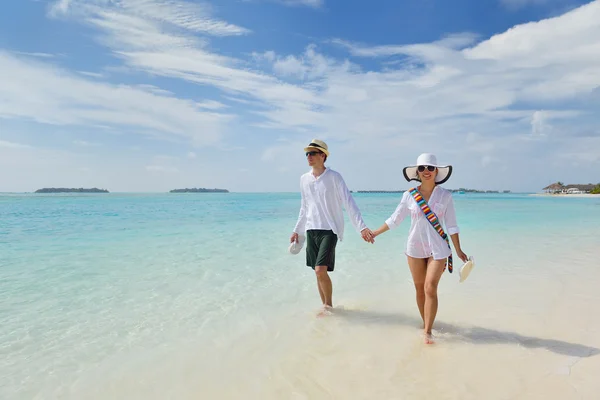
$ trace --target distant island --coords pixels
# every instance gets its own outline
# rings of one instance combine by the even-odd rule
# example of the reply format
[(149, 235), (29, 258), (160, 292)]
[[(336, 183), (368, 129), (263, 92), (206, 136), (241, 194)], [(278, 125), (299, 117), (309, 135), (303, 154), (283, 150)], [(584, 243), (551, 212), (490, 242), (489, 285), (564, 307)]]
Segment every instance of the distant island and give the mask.
[(109, 191), (105, 189), (91, 188), (43, 188), (35, 191), (34, 193), (109, 193)]
[(229, 191), (225, 189), (221, 189), (193, 188), (186, 188), (184, 189), (174, 189), (169, 192), (172, 193), (229, 193)]
[(596, 184), (589, 183), (587, 184), (569, 184), (565, 185), (559, 181), (548, 186), (542, 189), (547, 192), (545, 193), (552, 194), (600, 194), (600, 183)]

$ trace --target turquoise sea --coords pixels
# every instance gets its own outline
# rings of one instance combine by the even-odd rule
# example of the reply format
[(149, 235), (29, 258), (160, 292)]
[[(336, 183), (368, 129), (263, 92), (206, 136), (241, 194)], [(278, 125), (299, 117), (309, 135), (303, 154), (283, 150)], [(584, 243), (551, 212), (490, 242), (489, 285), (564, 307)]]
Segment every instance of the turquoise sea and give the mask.
[[(0, 194), (0, 399), (55, 399), (392, 398), (413, 398), (445, 392), (451, 398), (528, 398), (527, 393), (543, 395), (545, 379), (565, 380), (565, 386), (552, 387), (553, 394), (575, 387), (580, 395), (597, 393), (598, 386), (589, 375), (599, 372), (600, 324), (581, 313), (598, 311), (600, 198), (564, 198), (511, 194), (454, 194), (463, 250), (476, 258), (476, 269), (465, 283), (458, 284), (458, 274), (445, 274), (440, 285), (439, 342), (432, 351), (418, 346), (418, 319), (410, 277), (403, 253), (409, 222), (379, 237), (374, 245), (365, 244), (346, 219), (346, 237), (337, 248), (333, 303), (341, 308), (338, 316), (316, 319), (319, 300), (312, 270), (304, 265), (303, 253), (295, 257), (286, 252), (298, 212), (299, 193), (157, 194), (111, 194)], [(402, 194), (353, 194), (369, 228), (377, 229), (394, 210)], [(456, 383), (467, 366), (481, 375), (476, 383)], [(435, 385), (418, 386), (432, 378), (419, 375), (419, 371), (441, 375)], [(573, 384), (574, 366), (580, 359), (578, 381)], [(497, 372), (494, 379), (484, 373), (486, 366)], [(490, 385), (499, 385), (492, 395), (486, 391)], [(452, 365), (452, 377), (441, 368)]]

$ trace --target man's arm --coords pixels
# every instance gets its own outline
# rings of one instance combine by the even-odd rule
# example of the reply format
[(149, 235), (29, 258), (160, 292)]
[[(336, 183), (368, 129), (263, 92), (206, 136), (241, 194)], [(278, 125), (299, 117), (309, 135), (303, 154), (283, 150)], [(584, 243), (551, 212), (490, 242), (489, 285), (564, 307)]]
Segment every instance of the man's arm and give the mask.
[(360, 211), (341, 175), (338, 176), (336, 187), (340, 199), (349, 216), (350, 221), (356, 230), (361, 233), (363, 239), (372, 243), (373, 241), (373, 235), (370, 229), (365, 224)]
[(302, 185), (302, 180), (300, 189), (301, 195), (301, 204), (299, 214), (296, 225), (293, 230), (293, 233), (290, 239), (290, 242), (298, 241), (298, 234), (304, 234), (305, 230), (306, 222), (306, 206), (303, 188)]

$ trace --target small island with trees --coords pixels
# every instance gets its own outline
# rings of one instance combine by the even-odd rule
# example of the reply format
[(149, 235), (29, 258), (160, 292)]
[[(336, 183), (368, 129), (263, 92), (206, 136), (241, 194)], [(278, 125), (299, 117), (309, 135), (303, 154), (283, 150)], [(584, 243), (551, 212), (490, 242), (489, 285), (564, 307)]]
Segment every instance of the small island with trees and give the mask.
[(43, 188), (35, 191), (34, 193), (109, 193), (109, 191), (105, 189), (91, 188)]
[(558, 195), (559, 194), (600, 194), (600, 183), (596, 184), (589, 183), (587, 184), (568, 184), (566, 185), (562, 182), (559, 181), (541, 189), (548, 194)]
[(229, 193), (229, 191), (225, 189), (220, 189), (214, 188), (216, 189), (198, 188), (186, 188), (184, 189), (174, 189), (169, 192), (172, 193)]

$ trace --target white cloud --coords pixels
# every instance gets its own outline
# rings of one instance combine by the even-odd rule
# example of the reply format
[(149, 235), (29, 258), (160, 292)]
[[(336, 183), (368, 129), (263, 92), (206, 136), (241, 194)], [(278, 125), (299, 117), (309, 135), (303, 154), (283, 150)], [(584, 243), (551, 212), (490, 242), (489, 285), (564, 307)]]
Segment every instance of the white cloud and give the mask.
[(318, 8), (323, 6), (324, 4), (324, 0), (274, 0), (283, 4), (291, 6), (306, 6), (314, 8)]
[(241, 35), (249, 33), (249, 30), (226, 22), (213, 17), (210, 7), (207, 3), (196, 3), (172, 0), (122, 0), (123, 8), (128, 11), (133, 15), (143, 16), (158, 21), (199, 33), (206, 33), (217, 36)]
[(57, 0), (57, 1), (51, 4), (49, 11), (50, 15), (55, 16), (67, 13), (71, 3), (74, 0)]
[[(592, 70), (592, 65), (588, 68), (584, 68), (586, 63), (594, 64), (600, 61), (600, 5), (600, 1), (595, 1), (560, 16), (517, 26), (503, 33), (498, 34), (472, 48), (464, 50), (464, 54), (468, 60), (486, 60), (501, 61), (504, 68), (527, 68), (531, 69), (545, 67), (565, 68), (571, 66), (578, 71), (582, 69), (587, 72)], [(598, 75), (590, 74), (590, 76), (598, 78)]]
[[(212, 111), (204, 112), (198, 109), (194, 102), (156, 94), (126, 85), (114, 85), (88, 80), (47, 64), (26, 61), (0, 50), (0, 74), (4, 77), (0, 82), (0, 118), (26, 118), (40, 123), (58, 125), (108, 125), (141, 129), (151, 134), (172, 135), (192, 142), (198, 145), (209, 145), (217, 142), (230, 116)], [(189, 129), (192, 125), (202, 129)]]
[(197, 156), (197, 154), (193, 152), (189, 152), (188, 151), (187, 158), (191, 159), (195, 159)]
[(203, 101), (196, 104), (198, 108), (202, 109), (213, 110), (217, 110), (225, 108), (229, 107), (228, 106), (220, 102), (213, 100), (205, 100), (207, 101)]
[(401, 55), (419, 57), (424, 57), (430, 59), (436, 58), (441, 59), (446, 55), (452, 53), (448, 50), (454, 50), (461, 49), (474, 43), (478, 36), (468, 32), (463, 33), (448, 35), (440, 40), (429, 43), (414, 44), (406, 45), (394, 45), (368, 46), (354, 44), (341, 39), (333, 39), (331, 43), (344, 47), (348, 49), (352, 55), (359, 57), (383, 57), (397, 55)]
[(545, 131), (548, 129), (546, 119), (543, 111), (535, 111), (532, 116), (531, 120), (532, 132), (533, 135), (540, 136), (545, 135)]
[(553, 120), (568, 119), (574, 118), (582, 115), (581, 112), (572, 110), (554, 111), (542, 110), (534, 111), (531, 117), (531, 132), (533, 136), (546, 136), (552, 133), (554, 128), (550, 122)]
[(0, 140), (0, 147), (18, 149), (31, 148), (31, 146), (13, 142), (8, 141)]
[(98, 73), (86, 71), (78, 71), (79, 74), (90, 77), (95, 78), (102, 78), (105, 76), (101, 73)]
[[(65, 15), (72, 13), (80, 17), (89, 18), (99, 17), (106, 18), (112, 15), (116, 17), (120, 14), (122, 23), (133, 22), (135, 17), (139, 20), (145, 19), (158, 24), (180, 28), (194, 32), (220, 36), (241, 35), (249, 33), (248, 29), (231, 24), (213, 17), (211, 8), (208, 3), (197, 3), (173, 0), (121, 0), (117, 2), (102, 0), (59, 0), (51, 7), (50, 16)], [(125, 25), (122, 29), (128, 29)]]
[(296, 76), (302, 80), (307, 71), (307, 68), (302, 61), (291, 55), (276, 61), (273, 66), (274, 71), (279, 75), (286, 76)]
[[(262, 58), (272, 63), (272, 68), (276, 75), (286, 78), (290, 77), (302, 80), (306, 79), (310, 80), (323, 77), (329, 73), (337, 69), (336, 61), (318, 53), (314, 45), (308, 46), (303, 54), (297, 57), (292, 55), (281, 57), (272, 52), (266, 52)], [(351, 65), (346, 63), (345, 68)]]
[(174, 94), (173, 92), (163, 89), (160, 88), (154, 85), (146, 84), (138, 84), (140, 85), (136, 85), (136, 87), (148, 92), (160, 95), (169, 96), (173, 96)]
[(48, 53), (40, 52), (25, 52), (15, 51), (14, 54), (18, 54), (21, 55), (34, 57), (41, 58), (54, 58), (57, 56), (56, 55)]

